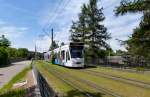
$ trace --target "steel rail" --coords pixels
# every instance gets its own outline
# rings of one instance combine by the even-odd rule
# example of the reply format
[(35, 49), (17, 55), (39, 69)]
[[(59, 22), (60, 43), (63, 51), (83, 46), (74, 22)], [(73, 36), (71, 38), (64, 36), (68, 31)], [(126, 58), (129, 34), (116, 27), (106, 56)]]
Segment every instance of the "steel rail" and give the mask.
[[(124, 97), (119, 94), (113, 92), (104, 88), (99, 86), (92, 82), (79, 78), (67, 73), (63, 72), (63, 73), (59, 71), (61, 70), (59, 70), (55, 68), (55, 70), (53, 67), (53, 70), (49, 68), (46, 68), (50, 71), (53, 71), (59, 75), (54, 74), (57, 75), (55, 76), (61, 75), (61, 78), (63, 76), (64, 77), (68, 76), (66, 77), (69, 77), (75, 80), (83, 83), (93, 88), (101, 93), (107, 94), (112, 96), (115, 97)], [(67, 75), (65, 76), (63, 75)], [(73, 86), (74, 86), (74, 85), (73, 84)], [(91, 97), (91, 96), (90, 95), (90, 97)]]
[(114, 80), (126, 83), (134, 85), (138, 87), (149, 89), (150, 89), (150, 84), (148, 83), (147, 83), (140, 81), (132, 79), (122, 77), (118, 76), (113, 76), (115, 75), (108, 74), (101, 72), (90, 70), (80, 70), (83, 72), (96, 76), (98, 76), (111, 79)]
[(85, 92), (84, 90), (79, 87), (76, 86), (73, 82), (66, 80), (64, 75), (61, 74), (56, 71), (49, 68), (44, 68), (47, 69), (49, 71), (55, 76), (59, 79), (66, 83), (67, 84), (75, 89), (76, 89), (81, 92), (81, 93), (87, 97), (95, 97), (93, 96), (89, 93)]

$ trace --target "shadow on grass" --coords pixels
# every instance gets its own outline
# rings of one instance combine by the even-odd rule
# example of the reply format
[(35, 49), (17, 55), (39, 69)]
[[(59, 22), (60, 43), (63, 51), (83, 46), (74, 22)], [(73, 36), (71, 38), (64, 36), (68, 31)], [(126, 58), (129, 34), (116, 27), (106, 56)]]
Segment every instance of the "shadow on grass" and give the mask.
[(21, 89), (19, 90), (13, 90), (5, 92), (0, 94), (0, 97), (25, 97), (26, 95), (26, 90), (25, 89)]
[(97, 68), (97, 66), (87, 65), (84, 67), (88, 69), (89, 68)]
[[(62, 67), (70, 69), (84, 69), (93, 68), (97, 68), (97, 66), (90, 66), (78, 67), (72, 67), (62, 66)], [(61, 66), (61, 65), (60, 64), (60, 66)]]
[(64, 97), (85, 97), (83, 95), (87, 96), (85, 95), (87, 94), (93, 97), (101, 97), (106, 94), (99, 93), (95, 93), (87, 92), (83, 93), (85, 92), (80, 92), (76, 90), (72, 90), (72, 91), (67, 92), (67, 96)]

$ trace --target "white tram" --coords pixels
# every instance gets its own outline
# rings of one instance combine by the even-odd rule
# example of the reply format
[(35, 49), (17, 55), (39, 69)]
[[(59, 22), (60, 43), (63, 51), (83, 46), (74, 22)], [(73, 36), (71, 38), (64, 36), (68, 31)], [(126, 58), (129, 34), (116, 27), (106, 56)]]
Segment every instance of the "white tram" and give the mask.
[[(62, 65), (68, 67), (84, 67), (84, 44), (82, 43), (70, 43), (67, 45), (65, 45), (58, 48), (54, 49), (54, 59), (55, 57), (54, 61), (55, 59), (54, 63), (60, 65)], [(44, 58), (46, 61), (50, 61), (51, 57), (51, 53), (53, 52), (49, 51), (45, 53), (44, 54)]]

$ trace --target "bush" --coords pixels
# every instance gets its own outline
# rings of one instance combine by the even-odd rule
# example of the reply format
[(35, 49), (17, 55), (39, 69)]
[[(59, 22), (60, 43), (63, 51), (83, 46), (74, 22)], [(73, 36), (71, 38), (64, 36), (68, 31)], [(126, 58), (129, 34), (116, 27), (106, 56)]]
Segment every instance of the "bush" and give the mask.
[(8, 57), (13, 59), (17, 57), (17, 49), (16, 48), (12, 48), (8, 47), (6, 50), (7, 54), (8, 52)]
[(143, 67), (136, 67), (136, 71), (144, 71), (146, 69)]
[(17, 51), (17, 57), (26, 58), (28, 55), (28, 50), (25, 48), (19, 48)]
[(25, 89), (20, 89), (16, 90), (13, 90), (0, 94), (0, 97), (25, 97), (26, 93), (27, 93)]
[(8, 63), (8, 54), (5, 49), (6, 48), (0, 47), (0, 66), (5, 65)]

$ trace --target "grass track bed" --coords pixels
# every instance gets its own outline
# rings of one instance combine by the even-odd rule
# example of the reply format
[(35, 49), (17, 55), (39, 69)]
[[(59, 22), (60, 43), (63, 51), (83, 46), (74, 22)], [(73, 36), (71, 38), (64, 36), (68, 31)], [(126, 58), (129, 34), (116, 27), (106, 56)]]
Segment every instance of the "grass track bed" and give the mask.
[[(81, 79), (83, 79), (91, 82), (95, 84), (99, 87), (103, 87), (104, 89), (109, 90), (113, 92), (124, 96), (125, 97), (149, 97), (150, 93), (150, 90), (149, 89), (145, 89), (138, 87), (135, 86), (130, 84), (124, 83), (109, 79), (101, 77), (95, 76), (93, 76), (91, 75), (76, 69), (70, 69), (55, 65), (50, 65), (50, 63), (40, 61), (42, 62), (39, 63), (44, 65), (45, 63), (46, 68), (56, 69), (60, 70), (58, 71), (65, 75), (67, 72), (67, 74), (71, 74), (72, 76), (77, 77)], [(88, 90), (89, 89), (88, 91), (95, 93), (94, 92), (96, 93), (96, 89), (95, 91), (91, 91), (89, 88), (91, 87), (87, 86)], [(81, 86), (83, 85), (84, 87), (83, 83), (80, 87), (82, 88)], [(80, 83), (82, 82), (77, 82)], [(107, 97), (108, 95), (107, 96), (105, 95)]]
[(53, 73), (48, 71), (47, 68), (44, 67), (41, 62), (35, 62), (37, 68), (41, 73), (47, 80), (50, 86), (53, 87), (53, 88), (55, 91), (56, 92), (61, 96), (66, 97), (75, 97), (73, 96), (78, 97), (86, 97), (79, 91), (77, 91), (77, 90), (66, 83), (65, 83), (54, 74)]
[(106, 78), (111, 79), (118, 81), (119, 81), (130, 84), (135, 85), (135, 86), (145, 88), (150, 89), (150, 83), (146, 83), (142, 81), (136, 80), (134, 80), (130, 78), (126, 78), (119, 76), (117, 76), (110, 74), (102, 72), (100, 72), (92, 70), (89, 70), (85, 69), (87, 70), (83, 70), (81, 71), (89, 74), (90, 74), (94, 76), (98, 76)]
[(111, 68), (105, 67), (101, 67), (97, 68), (91, 68), (87, 70), (92, 70), (98, 72), (107, 74), (111, 74), (111, 75), (125, 78), (135, 80), (146, 83), (150, 84), (150, 74), (146, 74), (142, 73), (144, 74), (134, 73), (133, 71), (133, 73), (126, 71), (116, 70)]
[[(121, 97), (121, 96), (111, 92), (112, 91), (109, 91), (97, 86), (97, 85), (90, 82), (76, 77), (69, 74), (63, 72), (59, 72), (59, 70), (55, 69), (55, 71), (53, 67), (53, 70), (52, 69), (50, 70), (49, 68), (49, 71), (53, 71), (55, 72), (52, 72), (57, 74), (57, 77), (59, 75), (64, 78), (68, 80), (70, 82), (72, 82), (72, 86), (74, 87), (74, 85), (78, 86), (77, 89), (81, 90), (81, 91), (85, 93), (83, 94), (89, 95), (93, 97), (100, 97), (102, 95), (106, 95), (106, 94), (110, 96), (117, 97)], [(88, 91), (92, 92), (96, 91), (99, 92), (95, 94), (97, 95), (88, 92)], [(86, 86), (91, 87), (86, 89), (85, 88)], [(65, 77), (66, 75), (67, 77), (68, 78)], [(94, 91), (92, 89), (93, 87)], [(91, 95), (95, 95), (93, 96)], [(65, 75), (62, 75), (63, 74)], [(84, 91), (85, 90), (87, 91)]]
[(76, 78), (72, 77), (69, 75), (61, 71), (61, 73), (58, 69), (57, 71), (56, 68), (52, 68), (47, 65), (43, 65), (43, 67), (46, 67), (44, 68), (48, 70), (48, 71), (56, 76), (59, 76), (60, 79), (65, 79), (65, 82), (71, 84), (71, 86), (77, 89), (78, 90), (87, 97), (89, 97), (90, 94), (90, 97), (114, 97), (112, 95), (108, 95), (101, 93), (97, 91), (96, 92), (97, 88), (95, 91), (95, 87), (94, 89), (90, 86), (86, 84), (85, 85), (85, 81), (84, 83), (79, 79), (77, 80)]

